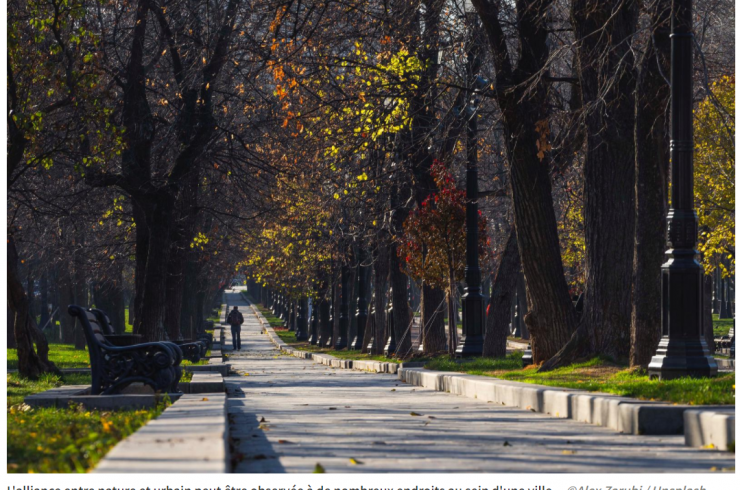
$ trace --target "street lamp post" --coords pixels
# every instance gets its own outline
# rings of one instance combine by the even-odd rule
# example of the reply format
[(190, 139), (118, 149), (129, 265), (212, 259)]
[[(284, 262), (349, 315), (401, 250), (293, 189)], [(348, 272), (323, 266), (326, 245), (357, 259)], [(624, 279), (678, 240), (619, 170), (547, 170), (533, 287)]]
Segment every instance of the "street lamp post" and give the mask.
[(703, 268), (697, 260), (697, 216), (694, 210), (693, 173), (693, 66), (692, 0), (673, 0), (672, 10), (671, 57), (671, 139), (670, 143), (671, 177), (671, 205), (667, 217), (667, 261), (663, 264), (661, 272), (661, 289), (662, 303), (661, 320), (662, 336), (657, 350), (648, 367), (649, 378), (672, 379), (683, 376), (700, 377), (714, 376), (717, 372), (717, 364), (709, 352), (703, 336)]
[[(484, 298), (481, 292), (481, 274), (478, 253), (478, 173), (477, 150), (477, 121), (476, 100), (471, 97), (464, 113), (467, 120), (467, 138), (466, 203), (466, 258), (465, 279), (466, 285), (462, 299), (462, 338), (454, 353), (457, 357), (482, 355), (483, 345), (483, 326), (485, 322), (484, 305)], [(480, 80), (476, 75), (480, 61), (475, 45), (476, 40), (471, 40), (471, 47), (468, 51), (468, 80), (476, 82), (471, 84), (478, 88)], [(471, 25), (476, 17), (472, 16)]]

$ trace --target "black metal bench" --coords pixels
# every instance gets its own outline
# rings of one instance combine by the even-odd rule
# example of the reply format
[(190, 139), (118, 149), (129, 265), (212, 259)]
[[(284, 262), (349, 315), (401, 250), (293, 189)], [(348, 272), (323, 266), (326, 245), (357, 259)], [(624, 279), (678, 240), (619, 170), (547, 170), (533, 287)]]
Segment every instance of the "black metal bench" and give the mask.
[(115, 394), (130, 384), (140, 382), (148, 385), (158, 392), (178, 393), (178, 385), (182, 372), (180, 365), (182, 358), (182, 352), (175, 344), (164, 342), (152, 342), (123, 347), (112, 346), (105, 338), (104, 331), (96, 314), (76, 305), (69, 305), (68, 310), (69, 314), (78, 319), (86, 338), (90, 358), (92, 378), (91, 394)]
[[(177, 345), (182, 353), (182, 358), (189, 360), (191, 362), (195, 363), (199, 362), (201, 358), (205, 356), (207, 351), (207, 346), (205, 342), (199, 340), (195, 342), (174, 341), (163, 341), (163, 342)], [(104, 335), (114, 335), (114, 330), (110, 324), (110, 320), (107, 314), (102, 310), (96, 308), (92, 308), (88, 310), (95, 315), (99, 324), (102, 328)]]

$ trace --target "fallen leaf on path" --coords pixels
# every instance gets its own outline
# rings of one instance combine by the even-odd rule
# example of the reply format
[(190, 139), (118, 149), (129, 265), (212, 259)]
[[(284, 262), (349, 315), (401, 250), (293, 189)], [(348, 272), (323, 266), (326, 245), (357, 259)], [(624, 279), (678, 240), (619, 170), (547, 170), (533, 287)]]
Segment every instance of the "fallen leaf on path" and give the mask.
[(373, 440), (372, 445), (388, 445), (383, 441), (374, 441)]
[(436, 419), (436, 417), (434, 416), (428, 416), (429, 419)]
[(512, 446), (508, 441), (504, 441), (503, 445), (504, 447), (508, 446)]
[(564, 450), (563, 449), (562, 454), (567, 455), (572, 455), (578, 453), (574, 450)]
[(208, 401), (209, 399), (207, 397), (203, 397), (201, 401)]
[(395, 392), (397, 390), (395, 388), (390, 390), (391, 392)]
[(287, 440), (279, 439), (278, 442), (280, 444), (294, 444), (291, 441)]
[(354, 465), (360, 465), (365, 464), (360, 461), (353, 458), (349, 458), (350, 463)]
[(325, 468), (324, 470), (323, 466), (318, 463), (316, 463), (313, 473), (326, 473)]
[(329, 407), (329, 410), (337, 410), (337, 408), (335, 407)]
[(413, 416), (421, 416), (421, 414), (417, 413), (412, 411), (411, 413), (410, 411), (410, 415)]

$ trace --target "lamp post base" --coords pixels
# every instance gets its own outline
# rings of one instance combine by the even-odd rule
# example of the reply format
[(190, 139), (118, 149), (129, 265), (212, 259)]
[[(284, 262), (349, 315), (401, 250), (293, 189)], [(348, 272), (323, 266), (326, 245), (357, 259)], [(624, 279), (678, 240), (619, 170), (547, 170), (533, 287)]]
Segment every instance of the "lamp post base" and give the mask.
[(483, 326), (485, 322), (485, 317), (483, 305), (483, 296), (478, 289), (466, 292), (462, 299), (463, 336), (455, 351), (455, 357), (481, 356), (483, 351)]
[(648, 367), (648, 374), (651, 379), (669, 380), (681, 377), (713, 377), (717, 375), (717, 364), (715, 360), (709, 353), (708, 348), (704, 340), (689, 339), (685, 340), (664, 336), (661, 340), (657, 350)]

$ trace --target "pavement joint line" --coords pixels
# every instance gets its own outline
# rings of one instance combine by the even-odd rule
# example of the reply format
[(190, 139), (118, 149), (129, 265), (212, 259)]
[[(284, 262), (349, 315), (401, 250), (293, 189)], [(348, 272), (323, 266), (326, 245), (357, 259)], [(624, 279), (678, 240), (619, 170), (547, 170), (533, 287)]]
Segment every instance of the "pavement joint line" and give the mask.
[[(684, 434), (684, 412), (698, 407), (694, 405), (676, 405), (666, 402), (653, 402), (615, 395), (574, 389), (545, 386), (461, 373), (433, 371), (419, 367), (387, 362), (339, 359), (330, 355), (307, 352), (290, 347), (277, 335), (259, 310), (247, 301), (269, 339), (280, 351), (298, 358), (309, 360), (335, 368), (350, 369), (380, 373), (397, 374), (400, 380), (409, 384), (489, 402), (589, 424), (607, 427), (618, 432), (639, 435), (659, 435)], [(730, 409), (734, 412), (734, 406), (716, 405), (703, 407), (705, 411)], [(734, 425), (731, 434), (712, 436), (719, 440), (734, 439)], [(727, 450), (727, 445), (715, 445), (717, 449)]]

